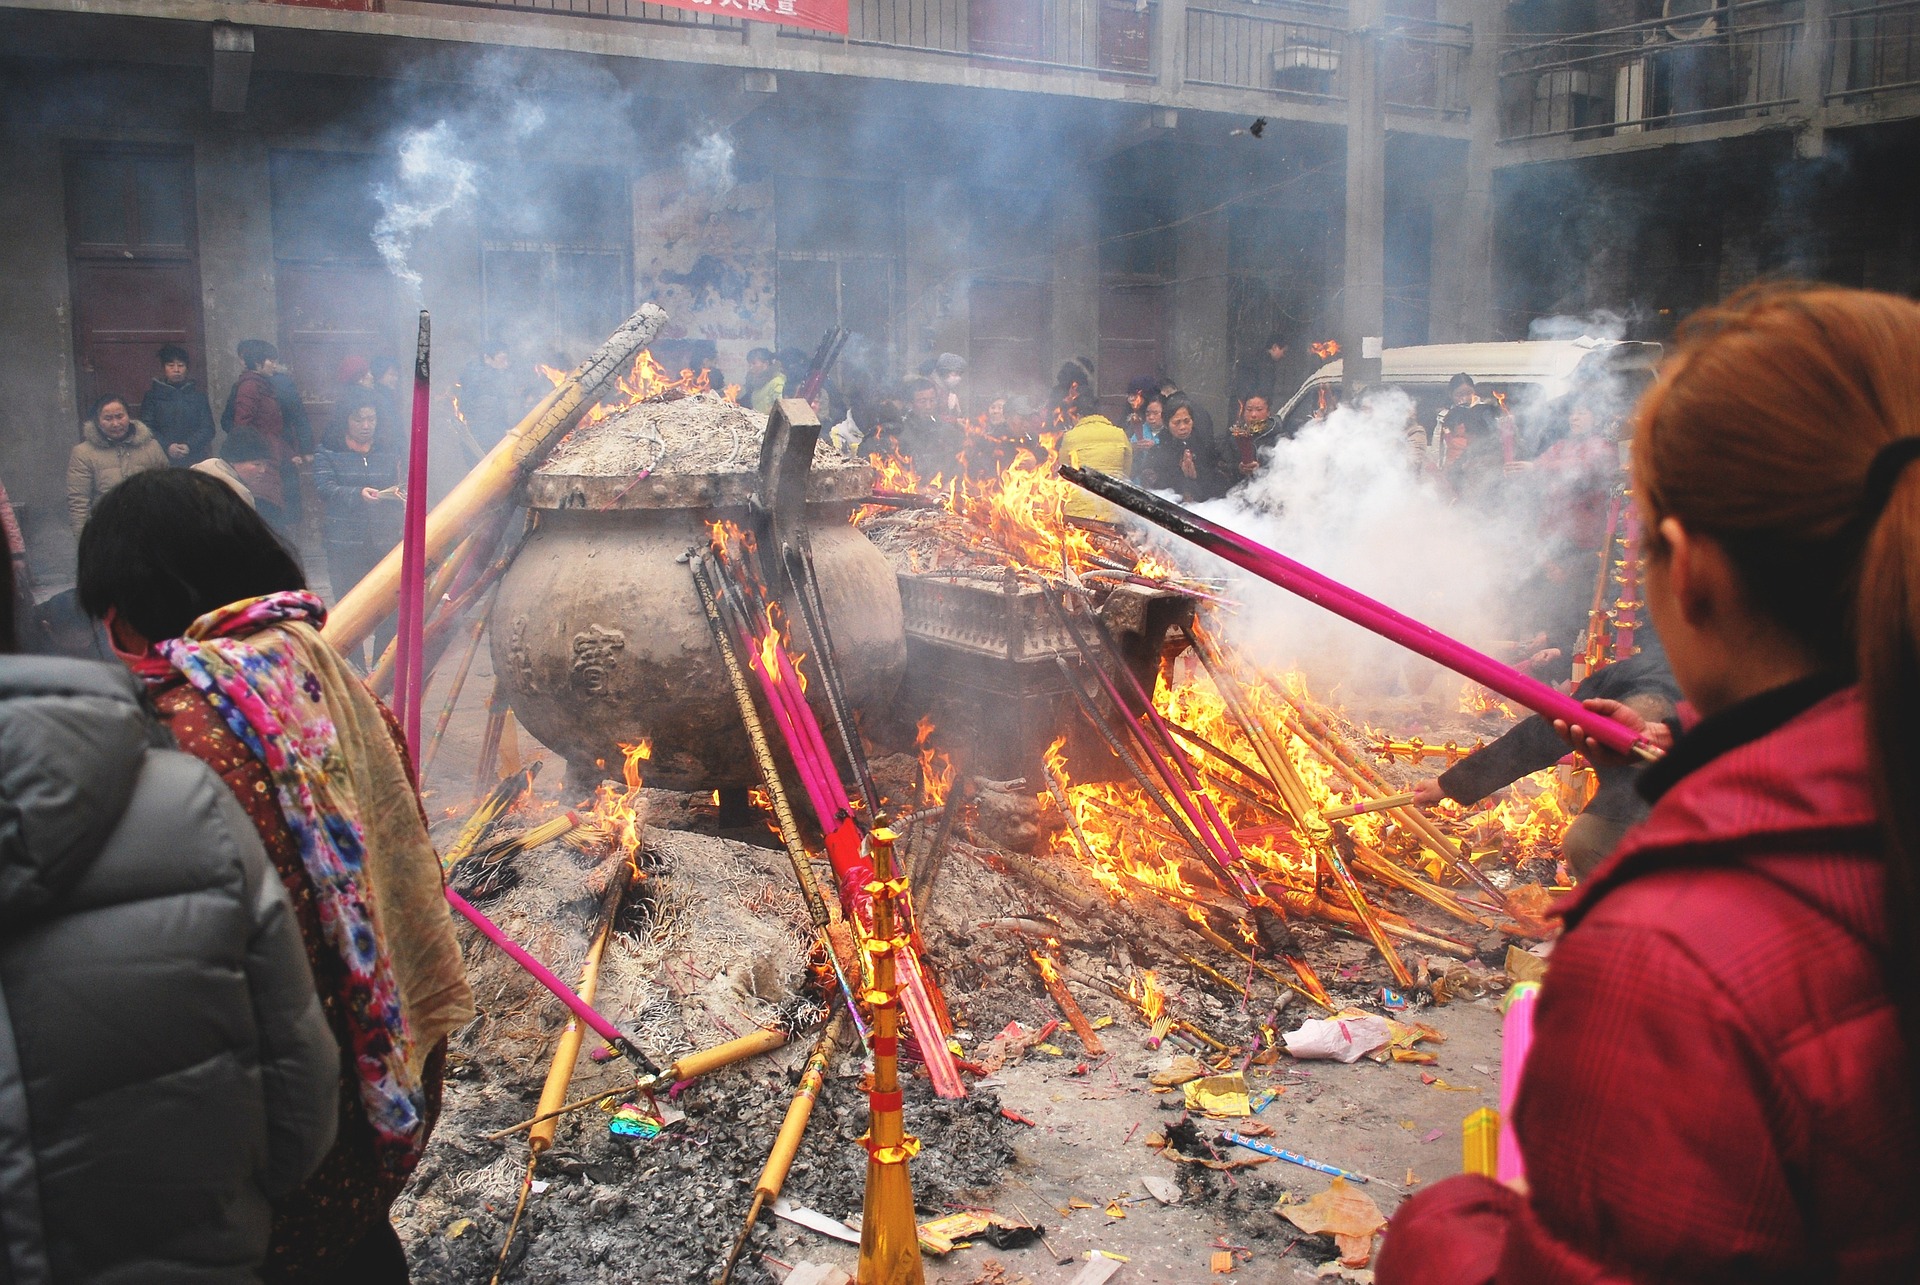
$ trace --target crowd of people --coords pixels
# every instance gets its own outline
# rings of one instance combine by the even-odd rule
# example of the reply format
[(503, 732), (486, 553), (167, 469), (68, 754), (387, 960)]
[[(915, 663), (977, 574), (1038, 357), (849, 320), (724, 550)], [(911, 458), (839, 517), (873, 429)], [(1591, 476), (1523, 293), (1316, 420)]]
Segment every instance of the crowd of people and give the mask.
[[(1512, 1121), (1527, 1172), (1509, 1185), (1465, 1174), (1419, 1190), (1392, 1217), (1377, 1270), (1382, 1285), (1908, 1281), (1920, 1270), (1920, 1062), (1920, 607), (1920, 304), (1839, 288), (1767, 287), (1746, 292), (1694, 319), (1632, 418), (1633, 499), (1646, 534), (1646, 601), (1671, 677), (1587, 691), (1589, 711), (1622, 719), (1665, 753), (1630, 784), (1647, 810), (1565, 903)], [(94, 408), (79, 529), (78, 598), (110, 640), (114, 663), (13, 654), (12, 593), (0, 592), (0, 1268), (5, 1280), (403, 1282), (409, 1269), (388, 1214), (438, 1119), (447, 1039), (474, 1011), (406, 746), (391, 715), (318, 632), (327, 612), (265, 508), (203, 465), (207, 422), (169, 370), (165, 437), (121, 403)], [(1070, 420), (1064, 447), (1125, 472), (1149, 456), (1193, 483), (1208, 434), (1190, 403), (1160, 402), (1164, 432), (1144, 447), (1072, 378), (1047, 406), (1012, 398), (999, 411), (1016, 436), (1055, 412)], [(274, 356), (257, 348), (230, 402), (235, 426), (268, 441), (250, 465), (264, 492), (314, 446), (278, 399)], [(373, 507), (382, 404), (346, 398), (318, 463), (333, 496)], [(926, 379), (897, 430), (905, 449), (965, 449), (946, 417), (954, 381)], [(1576, 725), (1552, 729), (1599, 765), (1624, 767)], [(1460, 793), (1557, 746), (1520, 744)]]

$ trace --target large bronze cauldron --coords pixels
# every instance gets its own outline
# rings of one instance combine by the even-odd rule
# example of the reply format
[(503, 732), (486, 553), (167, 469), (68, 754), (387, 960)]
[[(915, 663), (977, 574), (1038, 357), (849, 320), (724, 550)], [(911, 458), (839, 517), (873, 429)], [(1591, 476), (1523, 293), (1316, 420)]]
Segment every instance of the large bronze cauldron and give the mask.
[[(689, 791), (748, 785), (759, 780), (731, 689), (683, 554), (706, 541), (713, 520), (747, 523), (750, 501), (759, 487), (757, 424), (754, 439), (715, 465), (711, 450), (688, 449), (686, 463), (707, 471), (676, 472), (672, 431), (652, 473), (636, 482), (632, 473), (584, 471), (577, 442), (548, 462), (529, 481), (528, 500), (539, 525), (502, 581), (490, 622), (492, 657), (519, 720), (536, 738), (568, 760), (570, 781), (578, 785), (618, 771), (621, 745), (651, 738), (654, 756), (643, 772), (648, 783)], [(840, 670), (854, 709), (878, 711), (892, 699), (906, 666), (901, 601), (893, 570), (849, 520), (852, 508), (872, 490), (871, 468), (840, 463), (808, 473), (804, 516)], [(817, 682), (811, 694), (823, 726), (832, 726)], [(618, 427), (619, 415), (580, 434)], [(723, 422), (714, 429), (721, 439), (740, 425)]]

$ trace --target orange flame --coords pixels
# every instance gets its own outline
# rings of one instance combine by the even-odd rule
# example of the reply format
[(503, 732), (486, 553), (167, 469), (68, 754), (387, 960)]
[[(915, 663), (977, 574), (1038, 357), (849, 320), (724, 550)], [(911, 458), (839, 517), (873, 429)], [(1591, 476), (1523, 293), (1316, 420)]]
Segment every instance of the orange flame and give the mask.
[(922, 775), (924, 802), (925, 807), (939, 807), (945, 804), (953, 782), (954, 768), (949, 756), (943, 751), (935, 750), (930, 740), (935, 728), (930, 718), (923, 716), (917, 724), (915, 745)]
[(602, 781), (588, 810), (594, 826), (602, 833), (610, 837), (616, 849), (637, 870), (637, 856), (641, 846), (643, 821), (641, 764), (652, 757), (652, 741), (644, 739), (636, 743), (620, 745), (623, 758), (621, 785)]
[(1342, 350), (1340, 345), (1337, 341), (1329, 339), (1324, 341), (1314, 342), (1310, 346), (1316, 357), (1323, 361), (1327, 361), (1339, 355)]

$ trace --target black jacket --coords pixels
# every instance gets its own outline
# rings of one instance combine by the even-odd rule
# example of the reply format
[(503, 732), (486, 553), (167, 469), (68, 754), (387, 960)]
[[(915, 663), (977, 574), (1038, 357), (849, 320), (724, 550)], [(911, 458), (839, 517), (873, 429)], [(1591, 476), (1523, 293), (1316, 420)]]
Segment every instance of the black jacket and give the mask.
[(267, 1251), (273, 1199), (292, 1191), (327, 1153), (336, 1129), (340, 1054), (319, 1005), (296, 920), (253, 827), (224, 784), (200, 760), (167, 748), (131, 677), (117, 665), (36, 657), (0, 657), (0, 1280), (11, 1282), (250, 1282)]
[[(1229, 475), (1211, 436), (1204, 436), (1197, 425), (1185, 443), (1175, 438), (1171, 431), (1163, 428), (1153, 447), (1144, 453), (1136, 470), (1141, 482), (1150, 489), (1176, 492), (1184, 502), (1204, 501), (1224, 495), (1238, 479), (1237, 472)], [(1192, 450), (1197, 477), (1188, 479), (1180, 466), (1187, 450)]]
[(169, 451), (169, 461), (175, 467), (188, 467), (207, 458), (210, 452), (215, 433), (214, 417), (206, 394), (190, 379), (177, 386), (155, 377), (146, 393), (136, 418), (145, 423), (163, 448), (182, 443), (189, 448), (185, 458), (175, 458)]
[[(1447, 796), (1463, 804), (1472, 804), (1525, 776), (1552, 766), (1570, 751), (1546, 719), (1534, 715), (1518, 724), (1501, 737), (1464, 758), (1437, 778)], [(1639, 633), (1642, 651), (1626, 660), (1597, 669), (1575, 688), (1574, 698), (1625, 701), (1634, 696), (1656, 695), (1676, 705), (1682, 697), (1662, 648), (1650, 630)], [(1648, 806), (1634, 790), (1639, 767), (1596, 765), (1597, 791), (1584, 811), (1605, 819), (1632, 824), (1646, 817)]]
[(316, 453), (313, 466), (315, 488), (324, 508), (323, 538), (328, 547), (378, 548), (382, 554), (401, 539), (405, 505), (391, 498), (369, 503), (360, 492), (365, 488), (383, 489), (397, 485), (400, 461), (393, 456), (375, 452), (363, 453), (329, 443)]

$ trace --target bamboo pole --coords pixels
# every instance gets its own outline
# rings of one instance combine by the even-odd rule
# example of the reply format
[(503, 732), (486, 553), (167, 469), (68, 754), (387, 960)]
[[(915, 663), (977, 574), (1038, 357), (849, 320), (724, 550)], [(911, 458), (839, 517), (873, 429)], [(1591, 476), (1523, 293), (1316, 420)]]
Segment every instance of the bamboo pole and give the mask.
[[(577, 992), (584, 1003), (591, 1005), (595, 998), (602, 959), (632, 873), (632, 865), (622, 861), (602, 901), (597, 929), (589, 947)], [(583, 1041), (582, 1026), (577, 1016), (570, 1018), (560, 1037), (536, 1110), (537, 1115), (554, 1111), (565, 1102), (567, 1091), (576, 1069)], [(529, 1130), (529, 1146), (535, 1156), (550, 1148), (555, 1140), (558, 1122), (556, 1117), (535, 1125)]]
[(449, 726), (486, 629), (486, 613), (482, 613), (474, 623), (469, 644), (457, 669), (428, 745), (420, 770), (421, 780), (427, 779)]
[[(425, 518), (424, 557), (438, 560), (495, 505), (505, 501), (519, 480), (539, 462), (666, 323), (667, 314), (657, 306), (648, 302), (623, 323), (588, 361), (570, 375), (499, 442)], [(396, 608), (402, 556), (397, 546), (335, 606), (322, 633), (335, 648), (345, 651), (356, 645)]]
[(830, 1022), (814, 1046), (802, 1073), (800, 1081), (755, 1188), (754, 1201), (716, 1285), (727, 1285), (761, 1213), (780, 1193), (803, 1138), (824, 1080), (828, 1065), (842, 1029), (844, 1013)]

